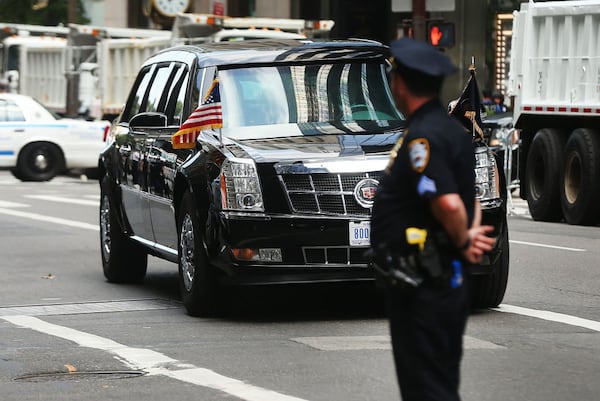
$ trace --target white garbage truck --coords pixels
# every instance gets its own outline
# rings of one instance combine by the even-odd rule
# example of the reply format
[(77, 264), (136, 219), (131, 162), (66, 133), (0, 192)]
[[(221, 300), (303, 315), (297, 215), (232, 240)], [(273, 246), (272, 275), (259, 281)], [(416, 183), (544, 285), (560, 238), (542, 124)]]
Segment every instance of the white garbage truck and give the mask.
[(64, 27), (58, 27), (8, 23), (0, 25), (0, 82), (7, 92), (25, 94), (33, 97), (53, 111), (60, 113), (65, 111), (66, 82), (64, 74), (66, 63), (65, 57), (66, 39), (68, 29)]
[(135, 79), (140, 66), (148, 57), (161, 50), (174, 45), (254, 39), (281, 39), (314, 37), (327, 34), (335, 24), (331, 20), (311, 21), (300, 19), (251, 18), (235, 18), (202, 14), (178, 14), (172, 30), (105, 27), (73, 24), (68, 27), (49, 27), (13, 24), (9, 26), (0, 24), (0, 39), (2, 43), (2, 72), (11, 92), (32, 96), (52, 110), (63, 115), (110, 120), (118, 114)]
[(178, 14), (172, 31), (144, 29), (97, 27), (83, 25), (71, 24), (67, 42), (69, 66), (67, 77), (72, 83), (68, 92), (67, 107), (71, 114), (77, 113), (92, 118), (112, 119), (118, 114), (135, 79), (140, 65), (155, 52), (174, 45), (263, 38), (279, 39), (292, 38), (303, 38), (330, 31), (333, 26), (333, 21), (308, 21), (297, 19), (247, 18), (237, 18), (223, 17), (204, 14)]
[(66, 102), (68, 114), (72, 115), (77, 114), (93, 119), (111, 119), (119, 113), (141, 64), (154, 53), (170, 46), (171, 33), (167, 31), (148, 29), (101, 27), (71, 24), (67, 42), (67, 53), (68, 67), (65, 72), (69, 82)]
[(515, 11), (514, 16), (509, 78), (509, 95), (514, 96), (514, 126), (520, 130), (520, 195), (527, 200), (532, 219), (540, 221), (564, 221), (570, 224), (593, 225), (600, 224), (600, 0), (524, 2), (519, 11)]

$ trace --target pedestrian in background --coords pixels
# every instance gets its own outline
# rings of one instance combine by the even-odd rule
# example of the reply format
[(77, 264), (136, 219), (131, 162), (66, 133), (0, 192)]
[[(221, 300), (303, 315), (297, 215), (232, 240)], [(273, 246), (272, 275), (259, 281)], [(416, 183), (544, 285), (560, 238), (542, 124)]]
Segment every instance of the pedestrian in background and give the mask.
[(490, 106), (491, 110), (495, 113), (503, 113), (509, 111), (504, 103), (504, 95), (503, 95), (499, 92), (495, 92), (492, 96), (492, 103)]
[(471, 135), (452, 117), (448, 115), (439, 98), (444, 77), (457, 71), (445, 55), (424, 42), (404, 38), (391, 43), (392, 56), (391, 87), (397, 108), (408, 118), (406, 130), (391, 153), (389, 162), (377, 192), (373, 209), (371, 241), (376, 257), (378, 269), (387, 280), (386, 295), (394, 357), (401, 394), (404, 401), (448, 401), (459, 400), (459, 382), (462, 341), (469, 310), (466, 280), (469, 265), (480, 262), (484, 252), (492, 249), (494, 240), (486, 235), (494, 229), (490, 226), (480, 226), (481, 211), (475, 198), (474, 179), (474, 149)]

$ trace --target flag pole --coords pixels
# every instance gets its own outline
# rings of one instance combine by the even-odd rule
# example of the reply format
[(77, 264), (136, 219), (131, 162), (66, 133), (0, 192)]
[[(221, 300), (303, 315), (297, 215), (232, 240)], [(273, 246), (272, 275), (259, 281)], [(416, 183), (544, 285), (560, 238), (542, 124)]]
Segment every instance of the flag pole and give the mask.
[[(475, 58), (472, 54), (471, 60), (471, 64), (469, 68), (472, 77), (473, 76), (474, 77), (476, 72), (475, 63)], [(472, 132), (472, 137), (474, 140), (476, 133), (475, 124), (475, 117), (473, 117)], [(475, 95), (479, 96), (479, 92)], [(474, 112), (477, 113), (477, 111)]]

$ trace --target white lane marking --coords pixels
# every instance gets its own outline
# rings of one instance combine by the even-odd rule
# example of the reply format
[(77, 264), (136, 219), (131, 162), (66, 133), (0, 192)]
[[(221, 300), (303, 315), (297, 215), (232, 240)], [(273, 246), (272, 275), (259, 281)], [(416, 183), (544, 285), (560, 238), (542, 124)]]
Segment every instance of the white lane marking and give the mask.
[[(5, 316), (39, 316), (62, 315), (81, 314), (104, 313), (155, 310), (161, 310), (175, 308), (181, 308), (180, 304), (173, 301), (158, 299), (142, 299), (140, 300), (127, 300), (105, 301), (78, 303), (70, 303), (43, 305), (28, 305), (0, 307), (0, 317)], [(58, 300), (61, 298), (46, 298), (46, 300)]]
[(45, 200), (55, 202), (75, 204), (81, 205), (92, 206), (98, 206), (100, 202), (90, 200), (80, 199), (76, 199), (63, 197), (48, 195), (25, 195), (26, 198)]
[(99, 226), (97, 225), (91, 224), (70, 220), (33, 213), (25, 212), (4, 208), (0, 208), (0, 214), (8, 215), (46, 222), (52, 223), (96, 231), (99, 231)]
[(532, 317), (549, 321), (561, 323), (573, 326), (581, 327), (600, 332), (600, 322), (581, 318), (569, 315), (549, 311), (539, 310), (505, 304), (501, 304), (498, 308), (490, 308), (495, 311), (522, 315)]
[(574, 248), (558, 246), (545, 244), (536, 243), (523, 241), (509, 240), (510, 243), (533, 246), (537, 247), (541, 247), (555, 249), (571, 251), (576, 252), (584, 252), (588, 251), (586, 249), (578, 248)]
[(306, 401), (306, 400), (248, 384), (242, 381), (224, 376), (205, 368), (195, 368), (180, 370), (170, 370), (164, 369), (149, 370), (150, 374), (160, 374), (181, 381), (197, 385), (222, 391), (243, 400), (254, 401)]
[(13, 202), (5, 201), (0, 200), (0, 208), (14, 208), (29, 207), (31, 206), (27, 204), (17, 203)]
[(242, 381), (219, 374), (209, 369), (197, 367), (189, 364), (184, 364), (161, 353), (149, 349), (137, 348), (131, 348), (112, 340), (84, 332), (49, 323), (33, 317), (25, 316), (6, 316), (1, 318), (15, 325), (74, 342), (80, 346), (105, 351), (114, 355), (132, 369), (144, 370), (152, 374), (165, 376), (189, 383), (221, 391), (247, 401), (307, 401), (300, 398), (290, 396), (246, 383)]
[[(326, 351), (370, 350), (392, 350), (390, 335), (383, 336), (332, 336), (310, 337), (302, 337), (292, 338), (291, 340), (304, 344), (316, 349)], [(463, 338), (465, 349), (501, 349), (505, 347), (486, 341), (465, 335)]]

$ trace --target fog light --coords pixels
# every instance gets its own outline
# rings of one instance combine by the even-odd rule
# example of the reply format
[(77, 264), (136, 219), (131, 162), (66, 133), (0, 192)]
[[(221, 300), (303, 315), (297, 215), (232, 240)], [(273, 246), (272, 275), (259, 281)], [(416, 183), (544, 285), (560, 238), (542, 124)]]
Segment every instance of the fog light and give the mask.
[(258, 255), (258, 253), (256, 249), (244, 248), (232, 248), (232, 252), (234, 257), (239, 260), (246, 261), (256, 260)]
[(237, 260), (244, 261), (255, 261), (266, 262), (279, 263), (283, 261), (281, 248), (263, 248), (259, 249), (243, 248), (232, 248), (231, 250), (233, 255)]

